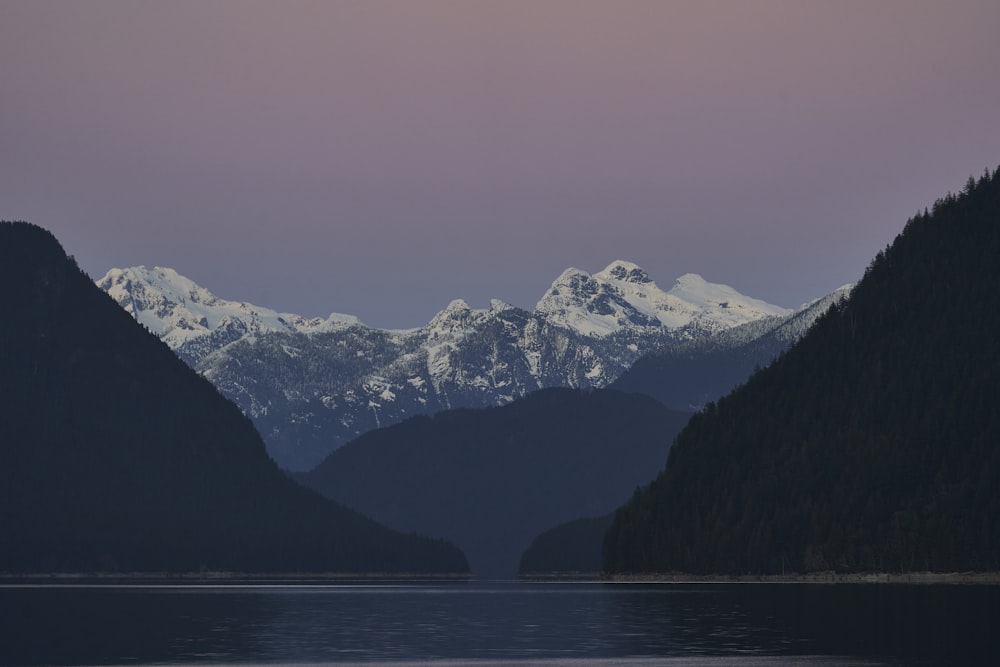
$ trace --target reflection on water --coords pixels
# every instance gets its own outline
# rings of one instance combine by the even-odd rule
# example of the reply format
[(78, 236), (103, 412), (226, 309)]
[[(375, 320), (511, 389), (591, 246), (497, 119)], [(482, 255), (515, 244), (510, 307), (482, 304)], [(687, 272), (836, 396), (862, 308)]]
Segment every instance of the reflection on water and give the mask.
[(674, 664), (742, 665), (875, 663), (908, 665), (995, 664), (1000, 658), (1000, 637), (994, 636), (995, 619), (1000, 618), (1000, 586), (729, 584), (654, 585), (475, 583), (375, 585), (0, 587), (0, 664), (237, 663), (352, 663), (429, 661), (433, 664), (655, 665)]

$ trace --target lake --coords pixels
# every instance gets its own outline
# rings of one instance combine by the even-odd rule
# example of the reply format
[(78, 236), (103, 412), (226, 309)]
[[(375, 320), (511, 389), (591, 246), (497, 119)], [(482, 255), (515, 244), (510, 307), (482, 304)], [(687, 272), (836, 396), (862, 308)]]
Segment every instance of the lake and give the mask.
[(1000, 587), (984, 585), (807, 584), (652, 584), (473, 582), (422, 583), (151, 585), (7, 585), (0, 587), (0, 665), (32, 665), (190, 663), (213, 664), (266, 663), (331, 664), (511, 665), (616, 667), (666, 665), (942, 665), (999, 664), (1000, 648)]

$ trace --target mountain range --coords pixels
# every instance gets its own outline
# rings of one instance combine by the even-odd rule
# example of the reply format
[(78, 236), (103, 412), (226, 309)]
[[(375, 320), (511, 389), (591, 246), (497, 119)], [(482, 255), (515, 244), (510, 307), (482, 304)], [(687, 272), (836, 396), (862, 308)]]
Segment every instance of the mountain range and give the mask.
[[(996, 258), (1000, 253), (1000, 168), (911, 219), (893, 243), (875, 256), (860, 282), (794, 313), (762, 314), (759, 304), (688, 276), (664, 293), (636, 266), (620, 261), (596, 275), (565, 271), (531, 314), (497, 302), (480, 312), (456, 301), (421, 330), (371, 330), (347, 315), (311, 320), (221, 300), (165, 269), (155, 269), (163, 282), (186, 283), (187, 292), (169, 297), (120, 273), (98, 289), (47, 231), (25, 223), (0, 223), (0, 303), (10, 316), (0, 321), (0, 572), (463, 572), (471, 562), (451, 543), (391, 531), (354, 510), (377, 516), (399, 529), (462, 542), (478, 574), (512, 574), (518, 551), (538, 535), (521, 560), (522, 571), (592, 569), (598, 536), (604, 531), (602, 558), (606, 572), (727, 574), (835, 571), (997, 570), (1000, 564), (1000, 425), (994, 408), (1000, 379)], [(563, 337), (543, 351), (577, 360), (577, 379), (601, 377), (606, 361), (579, 352), (615, 340), (636, 354), (645, 331), (661, 341), (618, 384), (641, 383), (651, 395), (681, 380), (684, 356), (734, 365), (726, 355), (775, 355), (728, 395), (709, 401), (690, 419), (648, 396), (593, 388), (531, 390), (499, 407), (451, 409), (373, 430), (329, 454), (315, 470), (293, 476), (345, 506), (300, 487), (268, 457), (250, 419), (208, 381), (216, 365), (194, 372), (205, 360), (239, 359), (256, 370), (245, 376), (292, 395), (295, 359), (321, 368), (326, 347), (371, 372), (370, 351), (350, 345), (384, 334), (383, 346), (411, 344), (412, 386), (498, 388), (499, 352), (533, 325)], [(517, 346), (528, 369), (540, 369), (547, 357)], [(638, 489), (664, 458), (667, 465), (648, 486)], [(631, 490), (631, 498), (611, 516), (606, 512)], [(389, 367), (404, 357), (380, 349)], [(383, 402), (396, 401), (392, 386), (383, 386)], [(259, 357), (231, 355), (245, 348)]]
[[(644, 354), (715, 337), (731, 329), (760, 336), (779, 331), (797, 312), (748, 297), (727, 286), (709, 283), (693, 273), (681, 276), (669, 290), (660, 289), (644, 270), (631, 262), (617, 261), (594, 274), (568, 268), (554, 281), (531, 312), (494, 300), (487, 309), (472, 309), (462, 300), (453, 301), (424, 327), (407, 330), (385, 330), (365, 326), (354, 316), (338, 314), (312, 319), (217, 297), (171, 269), (136, 267), (111, 270), (96, 283), (128, 312), (233, 401), (255, 422), (273, 459), (289, 470), (308, 470), (342, 444), (370, 430), (399, 422), (411, 416), (456, 408), (502, 405), (537, 389), (549, 387), (601, 388), (610, 384)], [(706, 399), (697, 392), (674, 408), (685, 409)], [(766, 326), (745, 329), (757, 321)]]

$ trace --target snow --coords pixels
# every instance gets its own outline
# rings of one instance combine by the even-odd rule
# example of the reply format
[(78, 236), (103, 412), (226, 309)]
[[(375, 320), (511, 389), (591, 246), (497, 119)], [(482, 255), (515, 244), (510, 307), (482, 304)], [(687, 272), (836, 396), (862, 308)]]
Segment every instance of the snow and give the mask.
[(431, 336), (446, 335), (467, 330), (471, 321), (478, 319), (488, 311), (474, 310), (462, 299), (455, 299), (449, 303), (447, 307), (435, 315), (425, 328)]
[(554, 323), (591, 336), (604, 336), (629, 328), (647, 329), (661, 327), (671, 330), (678, 330), (693, 324), (707, 331), (717, 331), (765, 317), (788, 315), (794, 311), (743, 295), (727, 285), (710, 283), (697, 274), (691, 273), (680, 276), (669, 291), (663, 291), (642, 268), (632, 262), (617, 260), (593, 275), (574, 268), (568, 269), (559, 276), (536, 306), (535, 312), (545, 316)]
[(305, 318), (295, 314), (285, 313), (243, 302), (222, 300), (171, 268), (136, 266), (123, 269), (112, 268), (96, 283), (138, 321), (174, 348), (219, 328), (227, 322), (241, 322), (252, 333), (275, 331), (305, 333), (325, 332), (362, 324), (355, 316), (333, 313), (326, 318)]
[(427, 370), (432, 379), (437, 379), (445, 376), (450, 368), (450, 353), (453, 346), (447, 344), (427, 345)]
[(489, 310), (494, 313), (509, 310), (515, 307), (501, 300), (495, 299), (490, 300), (490, 306)]
[[(743, 295), (727, 285), (710, 283), (694, 272), (678, 277), (669, 291), (662, 290), (639, 265), (625, 260), (617, 260), (593, 275), (572, 266), (563, 271), (535, 307), (535, 314), (556, 325), (573, 330), (587, 336), (604, 337), (626, 329), (679, 331), (687, 326), (713, 333), (765, 317), (789, 315), (792, 311)], [(365, 326), (355, 316), (333, 313), (325, 318), (306, 318), (239, 301), (225, 301), (170, 268), (137, 266), (124, 269), (112, 269), (97, 283), (140, 322), (174, 348), (228, 326), (252, 336), (275, 331), (307, 335)], [(424, 331), (430, 339), (439, 338), (457, 344), (466, 333), (477, 328), (483, 320), (514, 307), (494, 298), (486, 310), (473, 310), (464, 299), (454, 299), (422, 329), (392, 331), (395, 341), (401, 342)], [(432, 375), (444, 373), (447, 357), (443, 350), (429, 350), (428, 360)], [(284, 350), (291, 356), (298, 352), (293, 348)]]

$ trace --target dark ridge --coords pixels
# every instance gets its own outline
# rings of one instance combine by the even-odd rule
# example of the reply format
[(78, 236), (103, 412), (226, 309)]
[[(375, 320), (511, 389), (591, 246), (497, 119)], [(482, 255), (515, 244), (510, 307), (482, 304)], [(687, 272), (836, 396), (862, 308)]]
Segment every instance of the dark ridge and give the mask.
[(299, 477), (305, 484), (398, 530), (413, 531), (454, 541), (467, 555), (476, 576), (514, 577), (523, 551), (539, 531), (580, 516), (606, 514), (621, 504), (639, 484), (647, 483), (665, 463), (670, 441), (690, 416), (669, 410), (651, 398), (608, 391), (540, 390), (503, 407), (446, 411), (431, 417), (422, 416), (366, 434), (332, 453), (319, 467)]
[(740, 388), (695, 416), (675, 441), (666, 468), (650, 486), (619, 511), (604, 544), (604, 567), (613, 572), (764, 573), (834, 571), (1000, 571), (1000, 381), (1000, 262), (1000, 170), (969, 181), (960, 195), (949, 195), (910, 220), (892, 244), (876, 256), (848, 301), (832, 308), (795, 346)]
[(240, 411), (97, 288), (46, 230), (30, 224), (2, 222), (0, 228), (0, 446), (0, 573), (64, 572), (467, 572), (463, 554), (445, 542), (397, 534), (292, 482), (268, 459), (258, 433)]

